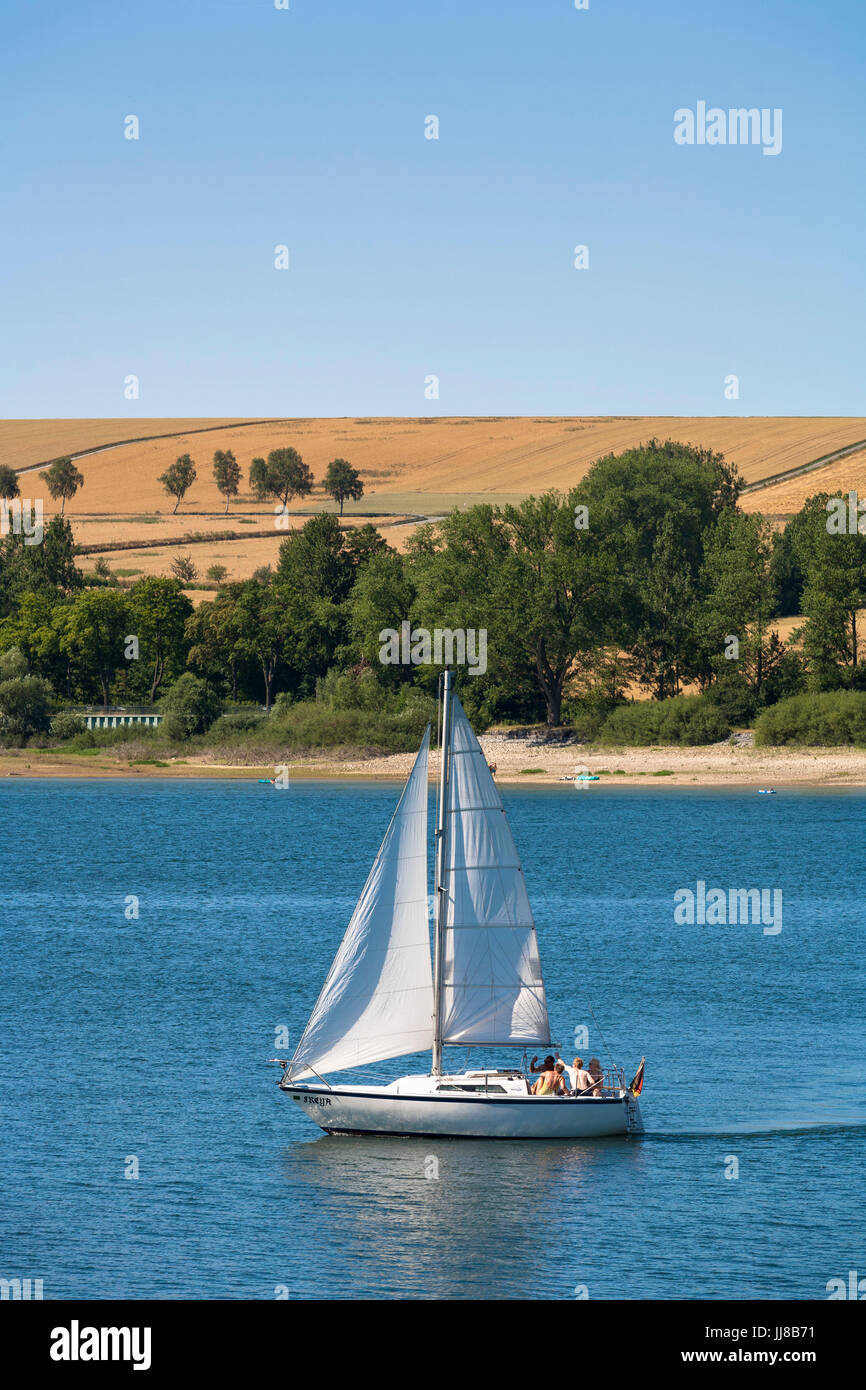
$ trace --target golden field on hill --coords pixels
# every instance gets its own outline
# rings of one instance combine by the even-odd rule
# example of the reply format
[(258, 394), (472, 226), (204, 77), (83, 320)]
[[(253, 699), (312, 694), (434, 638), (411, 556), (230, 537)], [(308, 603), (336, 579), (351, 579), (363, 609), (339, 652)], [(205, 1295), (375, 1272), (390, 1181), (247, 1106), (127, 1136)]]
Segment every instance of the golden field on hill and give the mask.
[[(269, 421), (148, 419), (0, 421), (0, 462), (25, 471), (61, 454), (101, 449), (76, 460), (86, 482), (65, 510), (83, 547), (121, 540), (131, 548), (106, 555), (111, 568), (165, 574), (177, 553), (191, 553), (202, 577), (212, 563), (226, 564), (230, 578), (247, 578), (259, 564), (272, 563), (285, 532), (274, 527), (274, 503), (259, 503), (244, 489), (251, 459), (280, 446), (294, 445), (320, 481), (331, 458), (343, 457), (361, 471), (366, 494), (358, 504), (346, 503), (346, 521), (441, 515), (452, 507), (482, 500), (507, 502), (552, 488), (569, 489), (598, 457), (656, 438), (671, 438), (713, 448), (737, 464), (747, 483), (799, 466), (866, 437), (866, 418), (663, 417), (443, 418), (283, 419)], [(866, 450), (812, 472), (743, 496), (743, 507), (775, 515), (796, 510), (807, 496), (824, 488), (853, 487), (866, 494)], [(227, 517), (212, 476), (212, 456), (216, 448), (233, 449), (243, 470), (242, 494), (232, 502)], [(157, 478), (182, 452), (193, 455), (199, 476), (173, 517), (174, 500), (166, 495)], [(186, 534), (229, 530), (259, 532), (273, 528), (273, 535), (185, 542)], [(292, 512), (336, 509), (318, 485), (312, 495), (289, 505)], [(25, 496), (45, 495), (35, 471), (21, 479)], [(142, 541), (176, 536), (177, 546), (146, 549)], [(411, 524), (389, 528), (392, 544), (403, 545)], [(45, 513), (50, 516), (55, 506), (45, 497)], [(86, 569), (96, 560), (93, 553), (82, 560)]]
[(135, 435), (174, 433), (170, 439), (148, 439), (87, 458), (88, 496), (82, 492), (73, 504), (76, 511), (94, 512), (128, 510), (165, 510), (168, 501), (155, 479), (177, 455), (189, 451), (198, 462), (200, 475), (184, 504), (190, 510), (218, 510), (221, 502), (210, 475), (210, 461), (215, 448), (233, 448), (246, 472), (250, 459), (278, 446), (295, 445), (318, 478), (332, 457), (344, 456), (365, 475), (368, 493), (527, 493), (572, 486), (598, 456), (637, 445), (652, 437), (671, 438), (715, 448), (738, 465), (747, 483), (792, 467), (866, 437), (866, 418), (816, 417), (760, 418), (721, 417), (427, 418), (419, 419), (300, 419), (248, 424), (212, 421), (213, 429), (199, 432), (209, 421), (0, 421), (0, 460), (21, 469), (52, 456)]
[(56, 457), (139, 437), (188, 431), (204, 427), (212, 428), (221, 424), (233, 426), (242, 423), (240, 417), (229, 417), (224, 420), (209, 419), (148, 417), (144, 418), (126, 418), (11, 420), (0, 421), (0, 462), (17, 469), (38, 465)]
[(743, 494), (739, 503), (744, 511), (763, 513), (769, 516), (786, 516), (798, 511), (808, 497), (820, 492), (830, 493), (856, 491), (859, 497), (866, 497), (866, 450), (861, 450), (811, 472), (779, 482), (773, 485)]

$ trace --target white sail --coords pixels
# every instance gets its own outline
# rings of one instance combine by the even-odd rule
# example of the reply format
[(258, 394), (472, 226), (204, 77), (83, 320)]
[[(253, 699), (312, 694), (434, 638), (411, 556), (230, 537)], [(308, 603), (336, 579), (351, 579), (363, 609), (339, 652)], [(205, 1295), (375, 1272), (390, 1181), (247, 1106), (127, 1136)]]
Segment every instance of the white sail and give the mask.
[(550, 1045), (550, 1028), (534, 924), (518, 854), (488, 764), (457, 696), (453, 696), (452, 753), (447, 796), (447, 826), (441, 1015), (443, 1043)]
[(294, 1080), (313, 1074), (346, 1069), (431, 1048), (433, 995), (428, 916), (427, 849), (428, 758), (429, 736), (428, 728), (403, 793), (318, 1000), (292, 1060), (290, 1074)]

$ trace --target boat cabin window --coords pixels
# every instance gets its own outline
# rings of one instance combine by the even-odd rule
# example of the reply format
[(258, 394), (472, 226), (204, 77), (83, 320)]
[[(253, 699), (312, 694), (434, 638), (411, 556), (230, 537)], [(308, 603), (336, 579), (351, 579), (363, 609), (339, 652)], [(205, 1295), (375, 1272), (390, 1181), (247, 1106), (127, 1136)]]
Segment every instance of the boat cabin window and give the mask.
[(487, 1093), (497, 1093), (506, 1094), (505, 1088), (501, 1085), (497, 1084), (486, 1085), (482, 1083), (475, 1083), (467, 1084), (441, 1084), (438, 1089), (441, 1090)]

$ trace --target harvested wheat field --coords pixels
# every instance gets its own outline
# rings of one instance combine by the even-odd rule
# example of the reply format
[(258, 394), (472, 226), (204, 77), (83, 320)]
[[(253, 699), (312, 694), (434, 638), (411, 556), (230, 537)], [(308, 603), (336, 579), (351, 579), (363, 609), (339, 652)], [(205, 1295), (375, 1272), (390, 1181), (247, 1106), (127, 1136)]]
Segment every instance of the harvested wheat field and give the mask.
[(211, 430), (221, 425), (234, 427), (244, 423), (239, 417), (229, 417), (223, 420), (184, 418), (124, 418), (18, 420), (0, 420), (0, 462), (17, 469), (40, 465), (59, 456), (111, 445), (120, 441), (205, 428)]
[[(106, 554), (112, 569), (165, 574), (176, 555), (191, 552), (201, 576), (211, 564), (225, 564), (231, 578), (247, 578), (259, 564), (273, 563), (283, 533), (275, 527), (273, 502), (261, 503), (245, 488), (251, 459), (290, 444), (298, 449), (319, 482), (310, 496), (290, 504), (294, 524), (313, 511), (337, 509), (320, 485), (329, 460), (340, 456), (360, 470), (366, 493), (359, 502), (345, 504), (346, 524), (408, 520), (390, 528), (389, 541), (401, 548), (416, 522), (480, 500), (510, 502), (534, 492), (574, 486), (598, 457), (656, 438), (672, 438), (722, 451), (750, 484), (799, 467), (866, 438), (866, 418), (658, 417), (452, 418), (428, 417), (397, 419), (277, 419), (266, 421), (138, 419), (0, 422), (0, 460), (23, 472), (22, 493), (40, 496), (37, 468), (58, 454), (73, 453), (86, 482), (65, 508), (91, 567), (99, 546), (123, 543), (128, 550)], [(807, 496), (826, 487), (857, 487), (866, 493), (866, 450), (744, 495), (744, 507), (777, 516), (796, 510)], [(212, 477), (212, 456), (217, 449), (233, 449), (243, 471), (240, 496), (232, 501), (228, 513)], [(194, 458), (199, 474), (177, 510), (157, 479), (179, 454)], [(177, 547), (147, 547), (145, 541), (176, 539)], [(237, 531), (232, 539), (213, 532)], [(45, 497), (47, 517), (55, 506)]]
[(740, 505), (745, 511), (762, 513), (768, 516), (783, 518), (796, 513), (810, 496), (820, 492), (834, 493), (856, 491), (860, 497), (866, 497), (866, 448), (806, 473), (743, 494)]
[(178, 454), (189, 452), (198, 463), (199, 476), (183, 503), (185, 511), (222, 511), (223, 503), (211, 477), (211, 460), (215, 448), (233, 448), (246, 474), (251, 459), (280, 446), (295, 445), (318, 478), (333, 457), (345, 457), (363, 473), (368, 497), (400, 493), (434, 495), (478, 493), (520, 495), (574, 485), (598, 456), (637, 445), (653, 436), (673, 438), (717, 449), (738, 465), (747, 483), (800, 466), (826, 453), (866, 438), (866, 417), (725, 418), (637, 417), (561, 418), (426, 418), (420, 419), (315, 419), (251, 423), (191, 422), (126, 421), (128, 431), (162, 433), (173, 423), (180, 428), (169, 438), (151, 438), (105, 450), (106, 438), (117, 435), (119, 421), (11, 421), (0, 424), (0, 454), (12, 467), (25, 468), (53, 453), (86, 448), (88, 439), (105, 451), (81, 460), (87, 484), (69, 506), (70, 514), (130, 511), (172, 510), (156, 478)]

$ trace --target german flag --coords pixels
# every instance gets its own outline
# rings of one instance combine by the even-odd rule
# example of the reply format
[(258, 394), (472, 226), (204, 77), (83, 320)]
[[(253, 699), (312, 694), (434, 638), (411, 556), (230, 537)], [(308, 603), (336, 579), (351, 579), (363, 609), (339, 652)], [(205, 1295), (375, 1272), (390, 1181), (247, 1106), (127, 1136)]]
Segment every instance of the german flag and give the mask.
[(642, 1059), (634, 1078), (628, 1089), (633, 1096), (638, 1097), (641, 1093), (643, 1085), (645, 1065), (645, 1058)]

